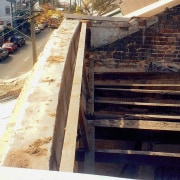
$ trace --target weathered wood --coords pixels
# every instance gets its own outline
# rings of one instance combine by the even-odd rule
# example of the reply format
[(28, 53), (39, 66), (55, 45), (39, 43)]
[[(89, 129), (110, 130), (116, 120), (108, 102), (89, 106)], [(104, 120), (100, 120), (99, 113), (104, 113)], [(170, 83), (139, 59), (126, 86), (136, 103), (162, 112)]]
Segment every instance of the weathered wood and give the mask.
[[(164, 80), (167, 81), (167, 80), (171, 80), (170, 84), (174, 84), (174, 80), (175, 82), (176, 80), (180, 82), (180, 78), (179, 73), (174, 72), (170, 73), (166, 73), (152, 72), (119, 72), (103, 72), (99, 73), (95, 72), (95, 79), (98, 80), (103, 80), (101, 79), (108, 80), (128, 80), (128, 82), (131, 82), (133, 80), (161, 80), (160, 82)], [(163, 84), (165, 84), (164, 82)]]
[(89, 140), (90, 150), (85, 152), (85, 157), (84, 168), (84, 172), (88, 174), (94, 174), (95, 168), (94, 170), (95, 166), (95, 128), (94, 123), (95, 122), (91, 121), (89, 122), (88, 123), (88, 132)]
[(126, 116), (140, 118), (149, 118), (159, 120), (157, 119), (170, 120), (179, 120), (180, 122), (180, 116), (178, 115), (174, 116), (176, 115), (170, 116), (172, 115), (159, 115), (145, 114), (126, 114)]
[(84, 147), (88, 152), (90, 149), (89, 140), (89, 136), (87, 132), (88, 132), (87, 121), (84, 115), (84, 113), (83, 108), (81, 103), (80, 109), (79, 122), (79, 124), (80, 128), (82, 137), (81, 137), (83, 141)]
[(133, 92), (144, 93), (148, 93), (163, 94), (169, 94), (180, 95), (180, 91), (170, 90), (155, 90), (141, 89), (129, 89), (115, 88), (95, 88), (95, 90), (101, 90), (116, 91), (120, 91)]
[(83, 14), (79, 15), (75, 14), (70, 14), (64, 13), (64, 17), (67, 19), (73, 19), (88, 20), (100, 21), (104, 21), (119, 22), (124, 22), (126, 27), (128, 26), (128, 22), (130, 19), (131, 18), (117, 17), (109, 17), (95, 16), (81, 15)]
[[(127, 83), (125, 84), (120, 84), (120, 86), (122, 86), (123, 88), (123, 86), (138, 87), (180, 87), (180, 84), (144, 84), (140, 83), (142, 84)], [(106, 84), (106, 86), (110, 86), (109, 87), (114, 85), (112, 84), (113, 85), (109, 84)]]
[(95, 82), (94, 80), (95, 86), (119, 86), (119, 87), (124, 84), (141, 84), (141, 83), (150, 85), (155, 84), (167, 84), (171, 86), (171, 84), (178, 84), (176, 85), (180, 84), (180, 80), (176, 79), (163, 79), (159, 78), (155, 79), (147, 79), (145, 80), (141, 78), (137, 79), (133, 79), (133, 78), (129, 80), (121, 78), (117, 79), (109, 79), (99, 78), (95, 77)]
[(117, 101), (124, 102), (134, 102), (151, 103), (155, 103), (160, 104), (158, 103), (165, 104), (180, 104), (180, 100), (178, 96), (179, 95), (172, 95), (170, 96), (169, 94), (163, 95), (164, 94), (160, 95), (147, 94), (137, 93), (120, 93), (116, 92), (116, 93), (104, 91), (95, 91), (95, 99), (101, 101), (112, 101), (119, 102)]
[(83, 70), (83, 80), (85, 87), (87, 96), (90, 97), (91, 97), (91, 93), (88, 81), (87, 76), (85, 69), (84, 67)]
[(94, 111), (94, 62), (92, 59), (89, 63), (88, 79), (90, 92), (90, 97), (88, 99), (87, 114), (89, 115), (93, 115)]
[(123, 120), (127, 120), (132, 119), (130, 120), (137, 119), (135, 120), (143, 119), (157, 121), (177, 121), (179, 120), (180, 122), (180, 116), (178, 115), (172, 115), (166, 114), (168, 115), (162, 114), (133, 114), (122, 112), (117, 112), (116, 114), (114, 111), (112, 115), (112, 112), (106, 111), (99, 111), (101, 112), (96, 112), (94, 113), (94, 117), (96, 120), (101, 119), (102, 119), (103, 116), (103, 119), (114, 119)]
[(96, 84), (96, 87), (103, 88), (113, 88), (115, 86), (117, 88), (127, 88), (140, 89), (138, 88), (142, 89), (155, 90), (180, 90), (180, 85), (179, 83), (175, 84), (165, 83), (167, 84), (147, 84), (143, 83), (139, 84), (133, 83), (124, 83), (116, 84), (116, 82), (112, 83), (112, 82), (107, 84), (102, 82), (102, 84)]
[(104, 119), (102, 120), (94, 120), (94, 122), (95, 126), (102, 127), (107, 127), (124, 128), (142, 129), (151, 130), (170, 131), (180, 131), (180, 122), (170, 122), (156, 121), (138, 120), (114, 120)]
[(151, 106), (158, 107), (173, 107), (180, 108), (180, 104), (169, 104), (157, 103), (153, 103), (137, 102), (127, 102), (121, 101), (101, 100), (96, 100), (94, 101), (95, 103), (108, 104), (122, 105), (126, 105), (139, 106), (149, 106), (153, 107)]
[(159, 165), (175, 167), (180, 167), (179, 161), (180, 159), (180, 154), (178, 153), (171, 153), (157, 152), (141, 151), (123, 150), (104, 150), (100, 149), (96, 151), (96, 162), (112, 162), (130, 164), (139, 164), (144, 165), (142, 164), (150, 165), (159, 166)]
[[(180, 167), (180, 162), (179, 164), (180, 158), (180, 153), (173, 153), (159, 152), (145, 151), (125, 150), (105, 149), (97, 149), (95, 152), (95, 161), (101, 163), (121, 163), (135, 165), (150, 165), (154, 166), (173, 167)], [(77, 155), (76, 158), (77, 161), (83, 161), (84, 159), (84, 154), (83, 150), (77, 150), (76, 155)]]
[(73, 172), (74, 168), (74, 166), (75, 160), (74, 162), (75, 157), (76, 141), (78, 124), (79, 114), (80, 103), (81, 87), (82, 77), (83, 67), (84, 53), (85, 47), (86, 27), (86, 23), (82, 23), (82, 25), (80, 35), (78, 50), (74, 74), (73, 84), (71, 94), (69, 108), (67, 118), (67, 122), (65, 130), (64, 140), (60, 165), (59, 171)]

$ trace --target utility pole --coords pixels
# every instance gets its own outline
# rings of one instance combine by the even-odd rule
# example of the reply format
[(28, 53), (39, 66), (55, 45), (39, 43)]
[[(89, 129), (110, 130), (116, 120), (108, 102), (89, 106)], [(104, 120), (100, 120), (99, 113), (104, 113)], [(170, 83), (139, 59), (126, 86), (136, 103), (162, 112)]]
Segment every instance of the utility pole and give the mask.
[(33, 65), (37, 62), (37, 58), (36, 45), (35, 34), (34, 23), (35, 25), (34, 21), (35, 21), (33, 13), (34, 11), (34, 5), (33, 0), (30, 0), (30, 10), (31, 24), (31, 35), (32, 47), (33, 61)]
[(70, 14), (71, 12), (71, 0), (70, 0), (69, 11)]
[(11, 26), (13, 29), (13, 18), (14, 20), (13, 13), (13, 4), (11, 0), (11, 15), (12, 21), (10, 22), (12, 22)]

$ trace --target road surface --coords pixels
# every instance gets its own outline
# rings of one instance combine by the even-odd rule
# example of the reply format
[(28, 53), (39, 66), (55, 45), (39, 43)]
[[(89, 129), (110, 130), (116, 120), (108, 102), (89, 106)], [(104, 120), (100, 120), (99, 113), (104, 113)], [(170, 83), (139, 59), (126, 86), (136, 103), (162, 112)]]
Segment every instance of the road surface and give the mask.
[[(31, 41), (28, 39), (26, 39), (26, 45), (18, 49), (15, 53), (11, 54), (10, 55), (9, 57), (4, 60), (0, 62), (0, 79), (5, 79), (3, 80), (14, 78), (20, 75), (21, 74), (25, 73), (32, 69), (33, 65), (32, 52), (32, 48)], [(43, 30), (42, 29), (41, 33), (36, 35), (36, 42), (37, 56), (41, 53), (44, 48), (44, 47), (46, 44), (46, 43), (53, 31), (54, 30), (50, 30), (47, 28)]]

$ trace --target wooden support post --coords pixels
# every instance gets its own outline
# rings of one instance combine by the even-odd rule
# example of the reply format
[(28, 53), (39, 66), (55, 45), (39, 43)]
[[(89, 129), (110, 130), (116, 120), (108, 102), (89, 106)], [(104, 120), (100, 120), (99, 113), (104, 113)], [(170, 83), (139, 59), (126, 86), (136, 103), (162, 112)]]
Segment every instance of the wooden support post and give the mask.
[(84, 170), (85, 173), (90, 174), (94, 174), (95, 160), (95, 141), (94, 143), (95, 135), (94, 121), (89, 121), (88, 124), (88, 134), (90, 145), (90, 151), (86, 152), (85, 155)]
[(93, 115), (94, 111), (94, 60), (90, 60), (89, 69), (88, 76), (89, 74), (88, 78), (90, 93), (91, 94), (88, 100), (87, 110), (87, 114), (91, 116)]
[(87, 125), (87, 121), (84, 115), (84, 112), (81, 104), (80, 111), (79, 122), (81, 133), (84, 146), (84, 148), (88, 151), (90, 150), (89, 139)]
[[(90, 151), (85, 153), (84, 171), (86, 173), (90, 174), (94, 174), (94, 170), (95, 164), (94, 166), (95, 158), (95, 141), (94, 143), (95, 135), (94, 122), (93, 120), (88, 122), (88, 132), (90, 147)], [(90, 61), (89, 70), (89, 87), (91, 96), (90, 96), (88, 100), (87, 113), (89, 116), (93, 118), (94, 110), (94, 60), (92, 60)]]

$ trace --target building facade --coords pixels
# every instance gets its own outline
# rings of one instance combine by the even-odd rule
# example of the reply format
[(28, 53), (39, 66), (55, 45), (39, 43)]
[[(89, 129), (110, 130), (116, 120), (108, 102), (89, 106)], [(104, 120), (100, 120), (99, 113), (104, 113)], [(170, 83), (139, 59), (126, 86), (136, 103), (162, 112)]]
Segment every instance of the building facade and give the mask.
[(8, 25), (6, 24), (11, 23), (12, 25), (12, 21), (15, 17), (15, 12), (20, 9), (23, 9), (26, 4), (26, 1), (24, 0), (1, 0), (0, 3), (0, 25)]

